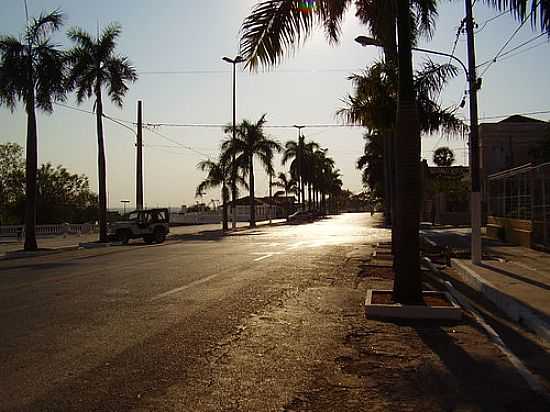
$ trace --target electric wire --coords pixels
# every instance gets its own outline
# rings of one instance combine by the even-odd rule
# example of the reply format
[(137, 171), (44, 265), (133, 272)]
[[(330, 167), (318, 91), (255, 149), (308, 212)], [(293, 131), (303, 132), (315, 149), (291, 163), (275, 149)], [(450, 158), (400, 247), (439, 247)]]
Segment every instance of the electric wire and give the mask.
[[(503, 53), (499, 57), (497, 61), (495, 61), (496, 58), (489, 59), (477, 65), (476, 68), (479, 68), (491, 63), (491, 62), (496, 63), (502, 61), (503, 57), (507, 56), (531, 43), (548, 34), (548, 32), (543, 32), (525, 41)], [(540, 45), (548, 43), (546, 39), (545, 42), (538, 44)], [(530, 49), (525, 49), (528, 50)]]
[(492, 60), (487, 66), (479, 77), (482, 78), (497, 60), (500, 56), (516, 35), (522, 28), (532, 15), (533, 11), (537, 8), (540, 3), (540, 0), (538, 0), (536, 4), (533, 7), (531, 11), (524, 19), (518, 27), (513, 32), (508, 39), (495, 55)]

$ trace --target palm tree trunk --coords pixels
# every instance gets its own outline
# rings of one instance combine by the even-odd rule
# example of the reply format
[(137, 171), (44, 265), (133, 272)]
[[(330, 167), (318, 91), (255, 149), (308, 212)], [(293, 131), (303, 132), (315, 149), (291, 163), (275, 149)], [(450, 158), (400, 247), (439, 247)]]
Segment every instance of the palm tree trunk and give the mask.
[(250, 227), (252, 228), (256, 227), (255, 201), (255, 197), (254, 180), (253, 157), (251, 154), (250, 161), (249, 181), (250, 191)]
[(103, 115), (101, 91), (100, 87), (96, 87), (96, 120), (98, 144), (98, 172), (99, 194), (99, 242), (108, 242), (107, 229), (107, 207), (106, 184), (106, 166), (104, 142), (102, 119)]
[(222, 208), (222, 230), (226, 232), (229, 228), (228, 223), (228, 193), (227, 195), (228, 190), (226, 186), (222, 186), (222, 203), (223, 201)]
[(396, 155), (397, 187), (396, 185), (397, 204), (400, 204), (394, 224), (399, 227), (399, 235), (397, 241), (397, 254), (395, 258), (395, 278), (393, 294), (396, 301), (406, 304), (413, 304), (422, 302), (419, 245), (420, 143), (420, 137), (415, 92), (413, 80), (411, 33), (409, 14), (409, 0), (398, 0), (398, 39), (399, 47), (398, 51), (399, 67), (399, 96), (397, 118), (397, 133), (398, 143), (395, 147)]
[(289, 210), (289, 206), (288, 191), (286, 187), (285, 186), (285, 191), (286, 207), (286, 219), (288, 222)]
[(36, 231), (36, 208), (37, 186), (37, 128), (36, 124), (34, 86), (30, 88), (28, 101), (26, 105), (27, 113), (27, 130), (26, 153), (26, 191), (25, 214), (25, 235), (24, 250), (29, 251), (37, 250)]

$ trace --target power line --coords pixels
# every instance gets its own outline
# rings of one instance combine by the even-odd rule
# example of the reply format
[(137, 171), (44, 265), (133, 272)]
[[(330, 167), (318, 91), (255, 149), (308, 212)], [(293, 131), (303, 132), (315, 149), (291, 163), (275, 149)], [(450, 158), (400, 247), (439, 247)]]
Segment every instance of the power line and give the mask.
[[(543, 36), (548, 35), (548, 32), (543, 32), (527, 40), (507, 51), (503, 53), (498, 57), (500, 57), (498, 61), (502, 61), (503, 57), (507, 56), (517, 50), (522, 48), (527, 45), (533, 42)], [(478, 68), (486, 65), (492, 62), (496, 64), (495, 58), (487, 60), (486, 61), (476, 66)], [(548, 42), (546, 41), (542, 43), (539, 44), (544, 44)], [(529, 50), (531, 48), (529, 48), (525, 50)]]
[(515, 36), (521, 29), (529, 19), (531, 16), (533, 12), (538, 6), (540, 4), (540, 0), (538, 0), (536, 4), (533, 7), (531, 11), (525, 18), (512, 34), (510, 36), (508, 39), (495, 55), (495, 56), (482, 73), (479, 77), (482, 78), (485, 74), (496, 61), (497, 59), (513, 39)]
[(211, 155), (201, 152), (189, 146), (183, 144), (153, 129), (148, 127), (144, 127), (145, 130), (158, 136), (179, 146), (202, 156), (206, 156), (208, 158), (212, 157), (211, 156)]
[[(181, 70), (161, 71), (141, 71), (137, 73), (140, 75), (184, 75), (207, 74), (229, 74), (232, 72), (228, 70), (208, 70), (194, 70), (190, 69), (186, 70), (185, 69)], [(269, 74), (292, 73), (302, 73), (306, 74), (317, 73), (333, 73), (352, 72), (356, 69), (348, 68), (329, 68), (325, 69), (302, 69), (280, 70), (257, 73), (258, 74)]]
[[(500, 115), (495, 115), (479, 117), (479, 120), (485, 120), (502, 118), (506, 118), (515, 115), (523, 116), (532, 115), (546, 114), (550, 114), (550, 110), (545, 110), (543, 111), (536, 111), (519, 113), (515, 113)], [(469, 119), (465, 119), (465, 121), (469, 121)]]
[(488, 19), (481, 23), (481, 28), (478, 29), (475, 33), (475, 34), (479, 33), (483, 30), (484, 30), (487, 25), (491, 22), (495, 20), (508, 13), (508, 11), (506, 10), (493, 17)]

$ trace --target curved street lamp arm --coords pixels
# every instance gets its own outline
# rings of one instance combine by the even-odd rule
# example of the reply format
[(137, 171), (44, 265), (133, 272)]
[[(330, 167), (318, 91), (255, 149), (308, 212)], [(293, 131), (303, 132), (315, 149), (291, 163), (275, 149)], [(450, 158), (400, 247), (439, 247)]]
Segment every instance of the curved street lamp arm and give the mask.
[(453, 55), (447, 53), (431, 50), (413, 47), (412, 50), (428, 54), (433, 54), (448, 57), (458, 62), (462, 67), (468, 80), (469, 80), (469, 74), (468, 70), (465, 65), (460, 59)]

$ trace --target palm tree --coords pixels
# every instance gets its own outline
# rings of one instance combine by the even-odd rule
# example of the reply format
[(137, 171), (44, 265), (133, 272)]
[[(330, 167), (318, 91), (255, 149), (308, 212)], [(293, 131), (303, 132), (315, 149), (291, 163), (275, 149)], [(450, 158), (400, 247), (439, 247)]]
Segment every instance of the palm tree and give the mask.
[[(258, 157), (266, 172), (270, 173), (273, 169), (272, 160), (275, 152), (279, 152), (283, 149), (277, 141), (269, 139), (265, 134), (263, 128), (266, 122), (266, 113), (260, 117), (260, 118), (255, 124), (244, 119), (237, 127), (236, 134), (236, 138), (228, 137), (222, 144), (223, 158), (226, 162), (235, 152), (237, 167), (243, 171), (244, 175), (248, 175), (249, 179), (250, 203), (250, 227), (256, 227), (255, 210), (255, 189), (254, 156)], [(232, 131), (232, 126), (227, 126), (225, 129), (226, 134)]]
[(449, 147), (440, 147), (436, 149), (433, 155), (433, 162), (438, 166), (452, 166), (455, 160), (454, 153)]
[[(396, 127), (392, 132), (392, 150), (395, 154), (396, 187), (393, 205), (396, 218), (394, 235), (396, 280), (394, 284), (394, 298), (401, 303), (418, 302), (421, 298), (420, 291), (419, 244), (418, 231), (419, 227), (418, 216), (420, 186), (420, 136), (412, 64), (412, 44), (418, 32), (430, 35), (436, 13), (436, 0), (365, 0), (361, 1), (343, 0), (318, 0), (313, 13), (303, 13), (294, 0), (266, 0), (258, 3), (243, 23), (241, 30), (241, 54), (247, 61), (247, 67), (254, 70), (261, 64), (265, 66), (276, 66), (287, 53), (292, 51), (305, 40), (317, 26), (323, 26), (330, 42), (336, 42), (340, 36), (342, 19), (349, 7), (354, 4), (361, 21), (369, 27), (373, 35), (383, 43), (387, 62), (399, 68), (399, 98)], [(527, 0), (484, 0), (497, 8), (513, 10), (516, 17), (522, 19), (527, 15)], [(550, 27), (550, 3), (546, 1), (530, 0), (532, 9), (539, 7), (541, 29), (546, 30)], [(406, 211), (399, 205), (407, 205)], [(531, 13), (533, 20), (537, 13)], [(397, 40), (395, 34), (397, 24)]]
[(102, 243), (107, 241), (107, 221), (106, 170), (105, 149), (103, 127), (103, 90), (106, 90), (108, 96), (113, 103), (119, 107), (123, 106), (123, 98), (128, 90), (127, 83), (137, 81), (136, 71), (127, 58), (116, 53), (117, 40), (121, 33), (121, 27), (117, 24), (109, 24), (97, 38), (79, 28), (72, 28), (66, 35), (75, 43), (75, 47), (68, 52), (68, 60), (71, 66), (67, 84), (68, 89), (75, 90), (78, 104), (82, 103), (85, 98), (95, 98), (94, 107), (95, 105), (98, 149), (99, 215), (100, 235), (99, 239)]
[[(290, 176), (283, 172), (280, 172), (278, 176), (276, 181), (272, 183), (272, 186), (281, 188), (284, 192), (287, 206), (286, 209), (287, 221), (288, 219), (289, 211), (290, 207), (289, 200), (289, 194), (298, 192), (298, 188), (296, 180)], [(274, 195), (277, 196), (277, 194)]]
[(297, 182), (298, 188), (298, 203), (305, 204), (305, 187), (306, 179), (307, 159), (310, 153), (313, 153), (313, 151), (319, 149), (318, 143), (311, 141), (305, 144), (305, 137), (300, 134), (298, 142), (290, 140), (286, 142), (282, 158), (282, 164), (284, 165), (291, 159), (293, 159), (290, 166), (290, 173)]
[[(228, 214), (227, 207), (229, 198), (231, 183), (231, 165), (221, 159), (217, 162), (207, 160), (201, 161), (197, 166), (197, 168), (204, 172), (207, 172), (207, 177), (196, 187), (196, 196), (202, 196), (206, 190), (212, 189), (221, 186), (222, 204), (223, 213), (222, 224), (223, 231), (228, 231)], [(242, 177), (238, 176), (237, 177), (236, 183), (240, 184), (245, 187), (248, 186)]]
[(27, 25), (21, 40), (13, 36), (0, 36), (0, 106), (6, 105), (12, 112), (19, 100), (25, 108), (27, 119), (25, 182), (26, 199), (25, 206), (25, 237), (24, 250), (37, 250), (35, 226), (36, 221), (37, 169), (37, 141), (36, 108), (50, 114), (53, 110), (53, 102), (65, 100), (64, 70), (65, 66), (64, 55), (52, 41), (50, 36), (62, 26), (63, 20), (63, 14), (57, 10), (32, 19)]

